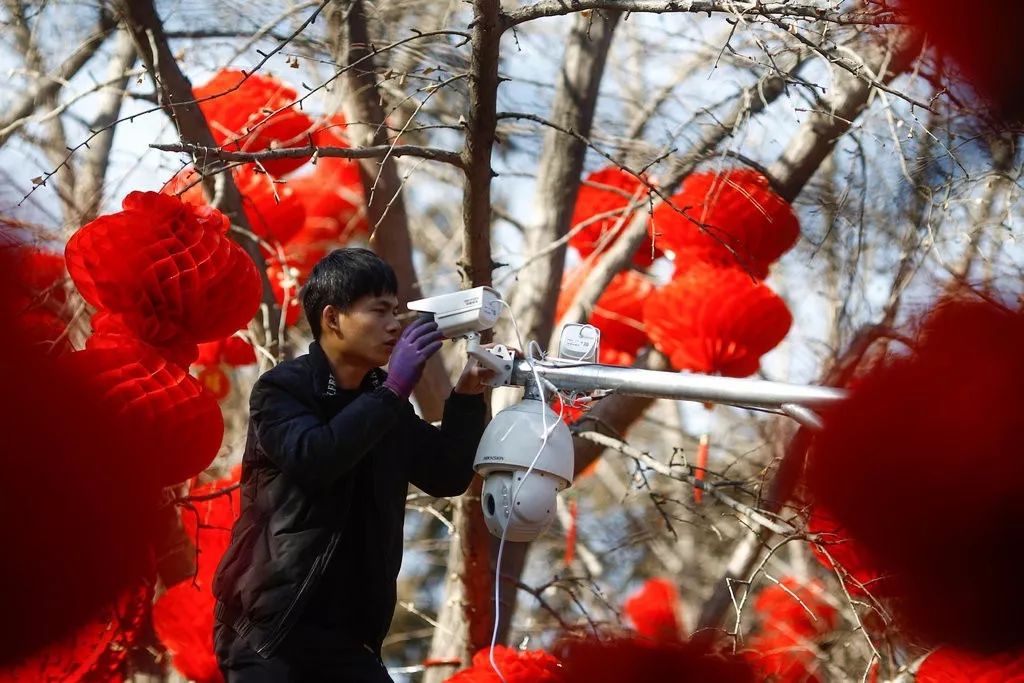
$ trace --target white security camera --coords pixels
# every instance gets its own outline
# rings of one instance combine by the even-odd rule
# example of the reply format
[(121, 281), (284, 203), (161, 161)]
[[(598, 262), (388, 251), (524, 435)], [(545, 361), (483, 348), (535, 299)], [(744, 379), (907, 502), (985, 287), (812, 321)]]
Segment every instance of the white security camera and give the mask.
[(413, 301), (408, 303), (408, 309), (433, 314), (440, 330), (446, 338), (456, 338), (491, 329), (496, 323), (501, 311), (501, 296), (497, 291), (489, 287), (482, 286), (475, 288)]
[(502, 300), (500, 294), (491, 287), (481, 286), (475, 288), (413, 301), (406, 304), (410, 310), (431, 313), (445, 338), (467, 338), (467, 353), (482, 365), (494, 371), (494, 379), (490, 382), (491, 386), (501, 386), (507, 382), (511, 374), (514, 355), (509, 348), (499, 345), (486, 350), (480, 346), (480, 332), (490, 329), (496, 324), (501, 312)]
[(539, 400), (527, 398), (498, 413), (488, 425), (480, 442), (474, 462), (474, 470), (484, 478), (481, 500), (486, 524), (492, 535), (514, 542), (526, 542), (534, 540), (548, 527), (556, 515), (556, 494), (571, 484), (574, 468), (573, 444), (569, 429), (549, 407)]

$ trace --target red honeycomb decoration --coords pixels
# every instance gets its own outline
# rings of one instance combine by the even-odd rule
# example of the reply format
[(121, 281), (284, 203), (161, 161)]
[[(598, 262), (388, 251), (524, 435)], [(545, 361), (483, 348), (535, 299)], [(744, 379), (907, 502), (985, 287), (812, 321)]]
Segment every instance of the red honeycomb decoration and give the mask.
[(823, 584), (819, 581), (803, 583), (792, 577), (784, 577), (780, 584), (773, 584), (760, 592), (754, 602), (754, 609), (761, 621), (760, 631), (747, 641), (749, 649), (744, 654), (765, 680), (799, 683), (809, 683), (823, 680), (819, 675), (817, 663), (817, 641), (831, 633), (838, 624), (838, 610), (827, 602)]
[(131, 648), (138, 642), (153, 595), (153, 588), (147, 584), (125, 590), (117, 599), (102, 607), (99, 612), (69, 635), (53, 642), (14, 665), (0, 669), (0, 683), (89, 683), (124, 680), (123, 666)]
[(213, 208), (189, 205), (174, 197), (151, 192), (132, 192), (123, 201), (123, 212), (102, 216), (80, 229), (68, 242), (65, 253), (69, 272), (85, 301), (117, 318), (110, 325), (129, 332), (155, 347), (173, 347), (224, 338), (245, 325), (258, 309), (261, 292), (260, 278), (250, 257), (227, 236), (228, 220)]
[(301, 302), (299, 296), (300, 278), (300, 269), (289, 265), (283, 268), (278, 263), (271, 263), (267, 269), (267, 273), (275, 299), (282, 308), (282, 315), (287, 326), (294, 326), (298, 321), (302, 311)]
[(659, 641), (673, 642), (680, 641), (685, 631), (678, 613), (679, 596), (674, 583), (665, 578), (653, 578), (646, 581), (641, 589), (626, 600), (622, 609), (632, 622), (638, 634), (643, 637)]
[[(302, 229), (306, 216), (304, 205), (291, 183), (275, 182), (268, 174), (260, 172), (254, 164), (246, 164), (232, 169), (232, 175), (241, 196), (244, 213), (253, 232), (264, 240), (286, 244)], [(182, 200), (198, 206), (206, 205), (206, 201), (197, 171), (187, 166), (162, 188), (161, 193), (179, 196)]]
[(558, 644), (554, 650), (562, 664), (564, 683), (650, 683), (656, 681), (705, 681), (719, 683), (753, 683), (758, 680), (749, 664), (740, 656), (732, 654), (730, 642), (709, 631), (682, 642), (655, 641), (643, 638), (579, 639), (568, 639)]
[[(636, 199), (645, 201), (651, 192), (644, 183), (634, 175), (613, 166), (596, 171), (587, 176), (579, 189), (570, 228), (573, 232), (569, 244), (577, 249), (584, 258), (599, 250), (605, 250), (629, 223), (636, 213), (625, 213), (625, 209)], [(649, 239), (645, 238), (634, 255), (634, 262), (638, 267), (647, 268), (662, 252), (655, 250)], [(602, 218), (596, 217), (607, 212), (619, 212)], [(642, 202), (637, 211), (647, 211)]]
[[(563, 679), (556, 658), (544, 651), (521, 651), (497, 644), (494, 649), (494, 659), (506, 683), (562, 683)], [(471, 668), (464, 670), (447, 679), (446, 683), (501, 683), (502, 680), (494, 670), (490, 662), (490, 650), (484, 649), (474, 654)]]
[(767, 179), (755, 170), (735, 169), (721, 173), (696, 173), (687, 177), (680, 192), (671, 197), (672, 206), (663, 203), (654, 210), (649, 228), (657, 246), (674, 252), (680, 264), (698, 260), (740, 267), (760, 279), (767, 277), (769, 266), (794, 244), (799, 236), (798, 220), (789, 204), (772, 190)]
[(737, 377), (745, 377), (757, 371), (761, 356), (779, 344), (788, 332), (792, 317), (785, 303), (762, 282), (752, 280), (749, 274), (737, 268), (724, 268), (709, 264), (696, 265), (650, 296), (644, 306), (644, 324), (655, 347), (667, 356), (675, 369)]
[(1021, 683), (1024, 679), (1024, 652), (1018, 651), (983, 655), (942, 647), (931, 653), (919, 666), (915, 680), (919, 683)]
[[(640, 348), (648, 343), (648, 337), (643, 324), (643, 310), (645, 301), (654, 291), (654, 286), (648, 278), (635, 271), (627, 270), (616, 275), (596, 303), (588, 322), (601, 330), (599, 363), (629, 366), (633, 363)], [(556, 320), (561, 318), (582, 285), (586, 274), (585, 269), (579, 269), (566, 277), (556, 308)]]
[[(1005, 119), (1011, 123), (1019, 123), (1024, 114), (1024, 79), (1020, 69), (1005, 66), (1019, 62), (1021, 28), (1024, 24), (1024, 6), (1016, 0), (987, 0), (983, 2), (966, 4), (955, 0), (904, 0), (900, 5), (908, 14), (910, 20), (925, 32), (929, 41), (940, 53), (953, 59), (959, 67), (962, 76), (983, 99), (995, 118)], [(958, 93), (958, 99), (964, 100), (963, 93)]]
[[(942, 300), (924, 321), (912, 352), (883, 359), (863, 377), (840, 408), (825, 413), (825, 425), (808, 460), (807, 481), (811, 502), (825, 506), (859, 546), (863, 547), (886, 577), (885, 599), (903, 632), (921, 642), (988, 651), (1024, 647), (1019, 615), (1024, 608), (1024, 594), (1006, 588), (1015, 584), (1024, 560), (1024, 500), (1018, 484), (1024, 479), (1024, 460), (1020, 456), (1020, 436), (1024, 429), (1024, 313), (1008, 309), (986, 298), (965, 295)], [(884, 505), (876, 504), (880, 486), (887, 492)]]
[[(357, 236), (369, 234), (369, 226), (366, 219), (364, 193), (358, 164), (354, 160), (326, 157), (319, 157), (311, 174), (290, 179), (288, 183), (303, 204), (307, 220), (300, 233), (295, 239), (296, 246), (304, 245), (308, 249), (327, 251), (341, 246)], [(344, 119), (338, 116), (331, 118), (328, 125), (314, 133), (314, 141), (318, 146), (348, 147), (347, 140), (341, 135), (345, 125)]]
[(185, 677), (198, 683), (218, 683), (223, 680), (214, 655), (213, 631), (215, 598), (212, 593), (212, 583), (216, 568), (228, 546), (232, 526), (239, 516), (239, 497), (237, 491), (229, 490), (239, 483), (241, 467), (237, 466), (225, 479), (191, 489), (190, 498), (197, 499), (181, 510), (183, 524), (198, 552), (197, 573), (193, 580), (180, 583), (168, 589), (155, 603), (153, 609), (153, 624), (158, 637), (171, 653), (173, 667)]
[(0, 247), (7, 255), (8, 270), (1, 275), (9, 280), (12, 315), (9, 322), (23, 331), (27, 339), (39, 344), (43, 350), (56, 354), (73, 350), (65, 331), (68, 325), (64, 310), (67, 298), (64, 287), (65, 273), (63, 255), (34, 246), (6, 239), (0, 242)]
[[(229, 150), (251, 152), (308, 145), (314, 122), (305, 114), (291, 105), (298, 99), (297, 91), (274, 77), (258, 74), (246, 74), (236, 69), (221, 69), (210, 81), (193, 89), (194, 94), (205, 117), (216, 142)], [(263, 160), (262, 165), (272, 175), (279, 177), (302, 166), (310, 157)]]
[[(0, 585), (12, 588), (4, 592), (4, 609), (17, 617), (16, 627), (6, 629), (0, 643), (0, 666), (11, 665), (93, 621), (104, 606), (152, 572), (150, 541), (154, 533), (160, 493), (148, 472), (149, 463), (125, 437), (118, 421), (108, 412), (90, 378), (66, 366), (65, 358), (48, 355), (25, 331), (13, 325), (0, 338), (0, 375), (9, 398), (0, 414), (0, 431), (4, 436), (4, 447), (0, 451), (0, 466), (10, 483), (0, 502), (0, 511), (11, 521), (4, 534), (4, 562), (0, 562)], [(19, 289), (7, 276), (15, 271), (10, 250), (0, 248), (0, 319), (11, 320)]]
[(112, 344), (96, 346), (65, 356), (62, 360), (71, 371), (85, 376), (104, 407), (113, 417), (122, 437), (134, 446), (130, 454), (132, 459), (118, 465), (142, 469), (139, 476), (150, 475), (158, 485), (170, 485), (190, 479), (208, 466), (219, 450), (223, 433), (223, 420), (217, 401), (203, 390), (203, 386), (180, 366), (165, 359), (157, 351), (143, 343), (121, 339)]

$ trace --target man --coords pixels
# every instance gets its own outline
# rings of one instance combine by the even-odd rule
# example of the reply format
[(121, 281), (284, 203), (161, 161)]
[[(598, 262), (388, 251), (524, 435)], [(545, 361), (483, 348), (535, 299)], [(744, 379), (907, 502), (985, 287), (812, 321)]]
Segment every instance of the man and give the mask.
[(443, 339), (434, 320), (420, 318), (402, 332), (397, 316), (397, 283), (393, 270), (369, 250), (350, 248), (331, 252), (315, 266), (303, 292), (303, 306), (314, 337), (308, 354), (278, 365), (261, 377), (252, 390), (247, 441), (242, 463), (241, 512), (214, 581), (216, 605), (215, 645), (218, 661), (228, 681), (390, 681), (379, 654), (389, 627), (396, 601), (396, 578), (401, 564), (405, 500), (409, 482), (434, 497), (463, 494), (473, 477), (472, 460), (484, 428), (485, 405), (481, 396), (487, 371), (468, 363), (446, 403), (440, 429), (417, 417), (408, 399), (428, 360), (440, 347)]

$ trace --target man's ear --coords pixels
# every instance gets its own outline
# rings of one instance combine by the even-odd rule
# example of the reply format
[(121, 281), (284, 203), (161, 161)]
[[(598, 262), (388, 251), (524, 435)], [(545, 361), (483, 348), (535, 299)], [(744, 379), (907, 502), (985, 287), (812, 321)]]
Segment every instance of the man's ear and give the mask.
[(328, 331), (340, 337), (342, 336), (339, 319), (340, 315), (340, 311), (334, 306), (329, 304), (324, 307), (321, 316), (321, 330)]

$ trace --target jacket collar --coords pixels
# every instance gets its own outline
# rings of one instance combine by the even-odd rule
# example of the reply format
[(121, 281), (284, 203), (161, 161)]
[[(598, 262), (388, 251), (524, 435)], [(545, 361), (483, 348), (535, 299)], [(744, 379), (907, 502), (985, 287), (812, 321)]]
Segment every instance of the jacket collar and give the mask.
[[(339, 387), (334, 377), (324, 351), (317, 342), (313, 341), (310, 345), (308, 350), (312, 373), (312, 381), (314, 394), (320, 399), (329, 399), (334, 397), (345, 390)], [(375, 368), (367, 373), (357, 391), (362, 392), (371, 391), (382, 385), (387, 376), (386, 372), (380, 368)]]

